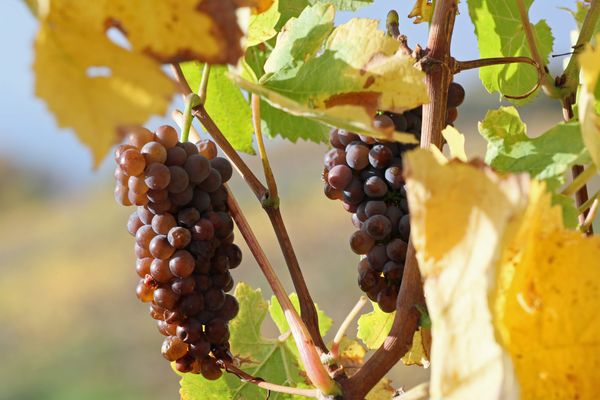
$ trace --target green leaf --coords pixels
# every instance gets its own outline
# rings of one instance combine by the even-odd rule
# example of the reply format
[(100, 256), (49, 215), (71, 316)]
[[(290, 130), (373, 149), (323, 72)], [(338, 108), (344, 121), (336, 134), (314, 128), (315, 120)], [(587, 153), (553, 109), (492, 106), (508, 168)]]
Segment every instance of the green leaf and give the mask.
[(361, 315), (358, 321), (358, 333), (357, 335), (369, 349), (374, 349), (379, 347), (384, 341), (390, 331), (394, 319), (395, 313), (384, 313), (375, 302), (371, 302), (373, 307), (373, 311), (369, 313)]
[[(262, 337), (261, 330), (269, 307), (268, 303), (264, 300), (260, 289), (254, 289), (244, 283), (239, 283), (234, 291), (240, 305), (240, 310), (237, 317), (230, 324), (230, 341), (232, 354), (240, 361), (240, 368), (253, 376), (262, 378), (269, 382), (289, 386), (298, 386), (307, 387), (296, 358), (284, 341)], [(201, 375), (187, 374), (181, 374), (181, 395), (184, 400), (217, 399), (221, 400), (230, 399), (261, 399), (266, 397), (266, 391), (251, 383), (243, 382), (238, 378), (230, 374), (226, 374), (220, 380), (210, 382), (205, 380)], [(269, 398), (273, 399), (289, 399), (297, 397), (273, 392)]]
[[(273, 106), (297, 116), (311, 118), (326, 124), (373, 136), (407, 142), (415, 142), (413, 134), (399, 134), (393, 137), (373, 128), (373, 119), (377, 111), (383, 110), (401, 112), (415, 107), (428, 101), (422, 72), (413, 67), (413, 59), (398, 52), (399, 43), (378, 30), (378, 21), (366, 19), (354, 19), (332, 30), (334, 15), (332, 5), (316, 5), (307, 8), (296, 18), (290, 19), (278, 36), (276, 44), (264, 67), (267, 74), (260, 79), (258, 84), (237, 78), (236, 82), (244, 89), (260, 95)], [(282, 136), (287, 137), (287, 132), (279, 132)], [(265, 120), (269, 127), (273, 121)]]
[[(479, 122), (479, 131), (488, 142), (486, 157), (486, 162), (498, 170), (504, 172), (526, 172), (536, 179), (546, 181), (548, 190), (552, 193), (565, 182), (565, 173), (572, 165), (590, 163), (589, 155), (583, 143), (579, 122), (560, 123), (537, 138), (529, 138), (526, 134), (526, 125), (522, 122), (518, 112), (514, 107), (501, 107), (500, 109), (489, 111), (483, 121)], [(573, 226), (575, 222), (572, 203), (564, 198), (560, 198), (555, 195), (554, 203), (562, 205), (564, 221), (567, 226)]]
[[(289, 332), (290, 328), (282, 309), (275, 296), (272, 295), (269, 306), (269, 313), (281, 333)], [(318, 306), (315, 302), (319, 323), (319, 329), (321, 336), (325, 336), (331, 327), (333, 322), (331, 318), (326, 315)], [(289, 297), (295, 309), (300, 313), (299, 299), (296, 293), (292, 293)]]
[[(469, 13), (474, 24), (481, 58), (509, 56), (531, 56), (515, 0), (468, 0)], [(489, 92), (498, 92), (504, 95), (520, 95), (526, 93), (535, 86), (538, 80), (537, 70), (531, 65), (520, 63), (486, 67), (480, 69), (480, 77), (484, 85)], [(550, 29), (543, 19), (536, 24), (532, 26), (541, 58), (546, 62), (553, 46), (553, 37)], [(517, 104), (525, 103), (536, 97), (533, 95), (521, 100), (510, 100)], [(533, 0), (524, 0), (528, 10)]]
[(251, 47), (266, 41), (273, 37), (277, 34), (277, 30), (275, 28), (279, 20), (281, 15), (278, 8), (279, 6), (279, 0), (275, 0), (268, 10), (262, 13), (255, 15), (251, 15), (250, 17), (246, 42), (246, 47)]
[(355, 11), (361, 8), (372, 4), (374, 0), (309, 0), (309, 4), (313, 5), (321, 3), (322, 4), (326, 4), (328, 3), (333, 5), (337, 10), (342, 11)]
[(358, 9), (372, 4), (374, 0), (280, 0), (279, 7), (279, 12), (281, 13), (281, 17), (276, 29), (279, 31), (287, 21), (291, 18), (299, 16), (304, 9), (309, 5), (324, 4), (332, 4), (336, 10), (343, 11), (354, 11)]
[(265, 101), (261, 101), (261, 121), (262, 131), (273, 139), (277, 134), (295, 143), (299, 139), (309, 140), (318, 143), (326, 142), (328, 140), (329, 128), (322, 124), (313, 120), (293, 115), (272, 106)]
[[(211, 117), (224, 135), (236, 150), (251, 154), (255, 154), (252, 143), (254, 129), (252, 125), (250, 105), (240, 90), (228, 77), (227, 66), (213, 65), (210, 70), (205, 107)], [(194, 90), (200, 86), (203, 64), (196, 62), (188, 62), (179, 64), (190, 86)]]

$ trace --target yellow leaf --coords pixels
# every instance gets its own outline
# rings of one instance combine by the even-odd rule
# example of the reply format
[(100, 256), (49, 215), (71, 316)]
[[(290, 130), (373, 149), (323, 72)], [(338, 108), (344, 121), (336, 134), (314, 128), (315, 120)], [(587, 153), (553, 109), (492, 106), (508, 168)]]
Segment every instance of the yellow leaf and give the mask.
[[(421, 327), (414, 333), (411, 348), (400, 360), (407, 366), (414, 365), (422, 366), (428, 369), (429, 365), (429, 361), (426, 355), (424, 344), (423, 335), (425, 331), (429, 331), (429, 329), (425, 329)], [(429, 333), (425, 333), (426, 336)]]
[(442, 132), (442, 134), (448, 145), (451, 157), (456, 158), (462, 161), (467, 161), (468, 159), (466, 155), (464, 146), (465, 144), (465, 136), (452, 126), (448, 125)]
[[(167, 0), (100, 0), (89, 2), (74, 0), (35, 1), (40, 21), (40, 29), (36, 39), (34, 69), (36, 76), (35, 93), (45, 100), (60, 126), (74, 128), (82, 141), (92, 149), (96, 165), (118, 138), (116, 131), (119, 127), (143, 124), (151, 114), (164, 114), (177, 87), (161, 70), (160, 62), (175, 62), (192, 59), (213, 63), (235, 63), (242, 54), (240, 43), (242, 33), (237, 23), (237, 6), (233, 0)], [(110, 28), (121, 30), (126, 37), (118, 46), (106, 34)]]
[(411, 236), (416, 249), (420, 269), (424, 279), (424, 288), (429, 314), (432, 321), (431, 375), (430, 390), (431, 398), (456, 399), (517, 399), (509, 358), (496, 341), (487, 299), (489, 287), (488, 275), (500, 256), (503, 243), (507, 241), (512, 221), (523, 212), (525, 205), (522, 195), (528, 184), (525, 176), (499, 178), (480, 163), (467, 164), (459, 161), (439, 162), (429, 151), (417, 150), (407, 155), (407, 191), (411, 213)]
[[(585, 49), (579, 56), (579, 62), (581, 67), (582, 83), (579, 95), (578, 104), (578, 110), (583, 139), (592, 159), (598, 168), (600, 166), (600, 117), (597, 113), (597, 106), (598, 100), (595, 96), (598, 79), (600, 72), (600, 49), (597, 45), (594, 47), (589, 43)], [(596, 43), (600, 43), (600, 34), (597, 35)]]
[(407, 18), (414, 18), (416, 19), (412, 22), (416, 24), (426, 22), (431, 22), (433, 11), (433, 7), (432, 3), (428, 0), (416, 0), (414, 5)]
[(433, 333), (430, 392), (432, 398), (457, 399), (596, 399), (598, 389), (597, 371), (600, 366), (600, 319), (596, 316), (600, 305), (600, 237), (587, 237), (564, 228), (560, 209), (552, 205), (543, 183), (512, 175), (500, 177), (479, 163), (440, 162), (423, 149), (408, 154), (408, 197), (411, 210), (411, 231), (424, 281), (424, 287)]

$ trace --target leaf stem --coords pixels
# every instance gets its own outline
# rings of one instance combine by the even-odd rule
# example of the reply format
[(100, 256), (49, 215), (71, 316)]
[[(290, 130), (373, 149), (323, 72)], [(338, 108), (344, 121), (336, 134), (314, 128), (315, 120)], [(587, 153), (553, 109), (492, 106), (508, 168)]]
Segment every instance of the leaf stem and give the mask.
[(198, 89), (199, 103), (199, 104), (204, 105), (206, 101), (207, 90), (210, 72), (210, 64), (206, 63), (205, 62), (203, 69), (201, 77), (201, 81)]
[(185, 108), (183, 114), (183, 125), (181, 129), (181, 142), (187, 142), (189, 139), (189, 133), (192, 122), (193, 117), (192, 112), (194, 108), (200, 104), (200, 97), (193, 93), (191, 93), (186, 96), (185, 103)]
[(315, 389), (305, 389), (279, 385), (265, 381), (261, 378), (254, 377), (232, 364), (232, 363), (221, 360), (219, 362), (227, 372), (234, 374), (243, 381), (254, 384), (268, 391), (272, 391), (282, 393), (314, 398), (319, 398), (319, 391)]
[(577, 176), (573, 180), (561, 193), (566, 196), (570, 196), (574, 194), (588, 182), (596, 173), (597, 169), (595, 165), (592, 164), (586, 168)]
[(590, 208), (595, 199), (600, 198), (600, 190), (599, 190), (582, 204), (577, 209), (579, 213), (583, 213)]
[(332, 344), (331, 350), (331, 354), (336, 360), (339, 356), (339, 346), (347, 330), (350, 326), (353, 321), (358, 315), (362, 309), (368, 301), (368, 298), (365, 296), (361, 296), (355, 305), (345, 318), (337, 331)]
[(252, 94), (251, 98), (252, 120), (254, 127), (260, 158), (262, 162), (264, 172), (267, 183), (268, 191), (263, 202), (267, 202), (267, 205), (271, 205), (275, 208), (278, 208), (279, 204), (279, 200), (277, 186), (266, 151), (263, 138), (261, 125), (260, 102), (260, 98), (257, 94)]
[(588, 213), (585, 219), (583, 224), (580, 227), (581, 232), (588, 234), (591, 228), (598, 211), (599, 207), (600, 199), (597, 197), (595, 197), (590, 208)]
[(313, 384), (326, 395), (338, 394), (339, 390), (336, 383), (329, 375), (322, 363), (314, 342), (302, 320), (296, 311), (269, 261), (231, 191), (226, 185), (228, 196), (227, 202), (233, 219), (241, 233), (268, 282), (281, 306), (294, 338), (308, 377)]
[[(184, 123), (184, 119), (183, 114), (180, 110), (176, 109), (171, 112), (171, 117), (175, 122), (181, 130), (183, 127)], [(190, 125), (189, 134), (189, 135), (193, 138), (191, 139), (196, 141), (200, 140), (200, 135), (193, 125)]]
[(546, 62), (542, 58), (538, 50), (531, 22), (530, 22), (524, 0), (516, 0), (517, 6), (525, 35), (532, 57), (542, 70), (541, 85), (547, 95), (556, 98), (560, 97), (560, 93), (546, 67)]

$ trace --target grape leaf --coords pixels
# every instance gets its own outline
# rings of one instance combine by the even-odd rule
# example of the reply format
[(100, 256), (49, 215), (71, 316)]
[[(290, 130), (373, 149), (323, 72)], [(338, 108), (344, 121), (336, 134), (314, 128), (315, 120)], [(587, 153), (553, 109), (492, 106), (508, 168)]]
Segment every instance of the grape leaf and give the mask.
[(395, 313), (384, 313), (375, 302), (371, 302), (374, 311), (361, 315), (358, 321), (358, 330), (357, 337), (370, 349), (376, 349), (383, 343), (391, 328), (394, 319)]
[[(254, 130), (252, 125), (250, 105), (240, 90), (228, 77), (227, 67), (215, 65), (211, 67), (207, 88), (205, 108), (218, 127), (236, 150), (251, 154), (255, 154), (252, 144)], [(192, 88), (199, 87), (203, 68), (203, 64), (196, 62), (187, 62), (180, 65), (186, 79)]]
[(334, 6), (336, 10), (343, 11), (354, 11), (365, 6), (372, 4), (374, 0), (280, 0), (280, 5), (279, 10), (281, 14), (281, 18), (276, 29), (279, 31), (290, 18), (298, 17), (305, 8), (310, 5), (331, 3)]
[[(290, 330), (289, 325), (281, 307), (275, 296), (272, 296), (269, 305), (269, 314), (281, 333), (284, 333)], [(326, 315), (315, 302), (315, 305), (319, 322), (319, 329), (321, 336), (325, 336), (331, 327), (333, 322), (331, 318)], [(289, 297), (295, 309), (300, 312), (299, 298), (296, 293), (292, 293)]]
[(406, 161), (407, 193), (411, 215), (411, 238), (416, 248), (419, 265), (424, 281), (424, 291), (432, 327), (430, 398), (451, 400), (466, 399), (517, 399), (518, 387), (512, 385), (508, 357), (496, 341), (487, 299), (493, 264), (500, 258), (502, 246), (511, 234), (505, 233), (513, 219), (521, 215), (526, 203), (520, 196), (527, 184), (526, 176), (501, 178), (492, 174), (488, 167), (482, 166), (484, 172), (472, 165), (456, 161), (441, 161), (425, 150), (408, 152)]
[[(475, 28), (481, 58), (490, 57), (531, 56), (515, 0), (468, 0), (468, 5), (470, 16)], [(480, 77), (486, 89), (490, 92), (498, 92), (504, 95), (521, 95), (534, 88), (538, 80), (538, 73), (532, 65), (520, 63), (492, 66), (480, 68)], [(553, 46), (553, 37), (550, 29), (543, 19), (532, 27), (541, 58), (546, 62)], [(532, 95), (522, 100), (510, 100), (517, 104), (523, 104), (533, 99), (536, 95)], [(526, 7), (529, 8), (533, 0), (525, 0)]]
[[(600, 169), (600, 117), (599, 112), (600, 86), (600, 81), (598, 77), (600, 70), (598, 66), (600, 62), (600, 47), (588, 45), (579, 57), (579, 62), (581, 67), (582, 83), (578, 101), (578, 112), (581, 123), (581, 129), (584, 142), (595, 165)], [(597, 35), (596, 42), (600, 39), (600, 35)]]
[[(242, 54), (240, 43), (242, 35), (236, 18), (237, 3), (232, 0), (197, 0), (150, 2), (142, 0), (102, 0), (91, 2), (71, 0), (52, 0), (39, 9), (40, 27), (35, 43), (35, 94), (45, 100), (60, 127), (74, 128), (80, 140), (91, 149), (96, 166), (118, 139), (117, 130), (124, 127), (143, 124), (151, 114), (164, 114), (177, 87), (161, 70), (160, 63), (194, 59), (214, 63), (235, 63)], [(126, 36), (126, 43), (116, 44), (106, 35), (109, 29), (121, 30)]]
[(424, 346), (423, 334), (426, 338), (429, 333), (430, 329), (420, 327), (413, 335), (412, 345), (408, 352), (400, 359), (404, 364), (408, 366), (413, 365), (417, 365), (427, 367), (429, 366), (429, 361)]
[(417, 24), (425, 22), (431, 22), (433, 11), (433, 3), (428, 0), (415, 0), (415, 3), (413, 7), (408, 16), (408, 18), (415, 18), (413, 23)]
[[(261, 290), (252, 288), (244, 283), (239, 283), (234, 291), (240, 305), (240, 310), (237, 317), (230, 324), (230, 341), (232, 354), (240, 361), (240, 368), (253, 376), (260, 377), (269, 382), (289, 386), (307, 386), (295, 355), (290, 351), (284, 340), (263, 338), (261, 334), (261, 329), (269, 307), (268, 303), (263, 299)], [(209, 392), (218, 397), (208, 397), (216, 399), (258, 399), (266, 397), (266, 391), (251, 383), (243, 382), (238, 378), (227, 374), (217, 382), (207, 382), (201, 375), (187, 374), (179, 374), (183, 376), (180, 382), (181, 386), (181, 395), (184, 400), (194, 400), (205, 399)], [(272, 392), (270, 398), (281, 399), (289, 399), (293, 396)]]
[(266, 41), (273, 37), (277, 34), (276, 26), (281, 14), (278, 9), (279, 5), (279, 0), (274, 0), (269, 9), (260, 14), (254, 14), (250, 16), (247, 37), (245, 45), (246, 47), (250, 47)]
[[(579, 122), (560, 123), (537, 138), (529, 138), (526, 134), (526, 125), (522, 122), (518, 112), (514, 107), (502, 107), (497, 110), (489, 111), (484, 119), (479, 125), (479, 131), (488, 142), (486, 161), (493, 167), (504, 172), (527, 172), (536, 179), (546, 181), (548, 189), (553, 191), (565, 182), (565, 172), (572, 166), (576, 164), (585, 164), (589, 162), (589, 156), (583, 143)], [(572, 208), (567, 206), (565, 216), (565, 223), (569, 226), (576, 226), (576, 218), (572, 218)], [(555, 202), (562, 205), (567, 203), (564, 198)]]
[[(399, 52), (399, 43), (377, 29), (377, 21), (365, 19), (354, 19), (334, 29), (326, 40), (327, 35), (333, 26), (333, 8), (329, 5), (316, 5), (305, 9), (299, 17), (290, 19), (278, 37), (276, 45), (265, 65), (266, 75), (261, 78), (258, 84), (238, 78), (237, 83), (245, 89), (260, 95), (272, 105), (298, 116), (309, 117), (327, 124), (379, 137), (392, 138), (373, 127), (373, 118), (379, 109), (400, 112), (418, 106), (427, 100), (422, 72), (412, 66), (413, 60)], [(398, 141), (415, 142), (414, 135), (399, 133), (392, 137)]]
[(261, 124), (263, 132), (273, 139), (277, 134), (295, 143), (299, 139), (309, 140), (317, 143), (326, 142), (328, 139), (329, 129), (328, 127), (313, 120), (293, 115), (272, 106), (268, 103), (261, 100)]
[(465, 151), (465, 136), (452, 126), (448, 125), (442, 132), (442, 134), (447, 143), (450, 152), (450, 156), (458, 159), (462, 161), (467, 161), (467, 157)]

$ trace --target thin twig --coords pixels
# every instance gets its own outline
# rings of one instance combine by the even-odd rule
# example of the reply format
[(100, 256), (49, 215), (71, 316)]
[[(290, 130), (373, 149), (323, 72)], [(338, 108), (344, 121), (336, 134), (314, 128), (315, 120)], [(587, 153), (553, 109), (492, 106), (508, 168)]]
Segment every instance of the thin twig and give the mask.
[(315, 389), (308, 389), (285, 386), (267, 382), (261, 378), (258, 378), (251, 375), (240, 369), (231, 363), (221, 360), (219, 362), (226, 371), (235, 375), (243, 381), (254, 384), (268, 391), (283, 393), (312, 398), (319, 398), (319, 391)]
[(583, 213), (584, 212), (590, 208), (592, 204), (595, 199), (600, 198), (600, 190), (593, 194), (589, 199), (579, 206), (577, 210), (578, 210), (579, 213)]
[(257, 94), (252, 94), (251, 99), (252, 119), (260, 157), (263, 167), (268, 189), (268, 199), (265, 199), (269, 205), (273, 204), (274, 208), (279, 206), (278, 190), (274, 176), (266, 151), (262, 134), (260, 106), (260, 98)]
[(546, 68), (546, 62), (542, 58), (538, 50), (534, 34), (531, 23), (529, 19), (526, 7), (524, 0), (516, 0), (517, 6), (524, 31), (532, 57), (539, 66), (541, 68), (543, 68), (542, 75), (541, 84), (547, 94), (552, 97), (559, 97), (559, 92), (554, 83), (554, 81)]
[(262, 271), (281, 306), (295, 341), (306, 372), (310, 381), (325, 394), (338, 393), (337, 385), (329, 375), (322, 363), (311, 336), (291, 302), (284, 288), (264, 252), (230, 189), (225, 185), (228, 195), (227, 203), (233, 219)]
[[(173, 119), (180, 129), (182, 129), (184, 124), (184, 119), (183, 114), (180, 110), (176, 109), (171, 112), (171, 118)], [(197, 131), (193, 125), (190, 125), (189, 134), (189, 136), (193, 139), (191, 140), (197, 141), (201, 139), (199, 132)]]
[(585, 219), (583, 223), (580, 227), (581, 232), (588, 234), (591, 228), (598, 211), (600, 201), (598, 197), (596, 197), (593, 202)]
[(574, 194), (582, 187), (596, 174), (597, 170), (594, 163), (583, 170), (581, 174), (580, 174), (566, 187), (565, 187), (561, 193), (566, 196), (570, 196)]
[(336, 359), (339, 357), (339, 346), (347, 330), (350, 326), (353, 321), (358, 315), (364, 306), (368, 301), (367, 296), (361, 296), (355, 305), (345, 318), (338, 330), (333, 340), (331, 351), (332, 356)]
[(183, 114), (183, 124), (181, 128), (181, 142), (187, 142), (189, 139), (189, 133), (192, 123), (193, 118), (192, 113), (193, 108), (200, 104), (200, 97), (193, 93), (191, 93), (186, 96), (185, 101), (185, 108)]
[(198, 93), (200, 104), (204, 105), (206, 101), (206, 97), (208, 84), (210, 73), (210, 64), (206, 63), (205, 62), (203, 69), (201, 77), (201, 81), (198, 89)]

